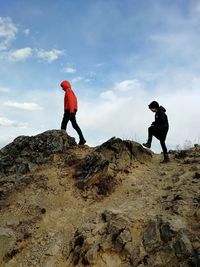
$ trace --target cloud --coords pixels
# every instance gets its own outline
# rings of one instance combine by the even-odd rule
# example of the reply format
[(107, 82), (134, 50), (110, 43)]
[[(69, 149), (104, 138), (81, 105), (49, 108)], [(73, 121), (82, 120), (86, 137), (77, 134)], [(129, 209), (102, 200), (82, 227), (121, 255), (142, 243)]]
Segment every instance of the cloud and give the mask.
[[(189, 140), (193, 143), (200, 141), (200, 125), (196, 123), (196, 118), (200, 117), (200, 110), (199, 105), (200, 93), (199, 88), (200, 82), (200, 78), (194, 78), (192, 83), (185, 84), (185, 88), (182, 87), (182, 83), (177, 83), (172, 90), (163, 90), (162, 81), (159, 89), (148, 93), (148, 87), (139, 80), (132, 79), (132, 81), (138, 81), (131, 83), (131, 90), (126, 91), (116, 90), (116, 84), (111, 88), (100, 93), (99, 97), (97, 96), (88, 100), (84, 100), (80, 101), (78, 116), (83, 132), (91, 136), (92, 143), (98, 143), (113, 136), (117, 136), (126, 139), (132, 139), (141, 143), (147, 140), (147, 130), (152, 121), (154, 121), (154, 114), (148, 110), (148, 105), (152, 100), (156, 100), (166, 108), (168, 117), (169, 118), (170, 128), (167, 138), (167, 144), (169, 149), (175, 149), (177, 145), (183, 146), (186, 140)], [(157, 152), (162, 151), (158, 140), (154, 139), (152, 149)], [(127, 79), (118, 83), (120, 85), (125, 85), (119, 88), (127, 89), (126, 85), (130, 85)], [(140, 90), (134, 90), (139, 86)], [(88, 113), (88, 109), (93, 111)]]
[(42, 107), (35, 103), (29, 103), (27, 102), (21, 103), (9, 101), (7, 102), (5, 102), (4, 105), (5, 106), (18, 109), (32, 111), (42, 110)]
[(19, 123), (15, 122), (17, 121), (8, 120), (10, 119), (0, 117), (0, 126), (15, 126), (15, 127), (19, 126)]
[(48, 62), (49, 63), (50, 63), (58, 59), (60, 55), (61, 56), (63, 53), (63, 51), (55, 49), (48, 51), (46, 51), (42, 49), (37, 49), (36, 52), (36, 56), (40, 59)]
[(63, 69), (63, 72), (67, 73), (72, 74), (76, 73), (77, 70), (75, 68), (69, 67), (67, 67)]
[(112, 90), (109, 90), (102, 92), (100, 95), (101, 98), (107, 100), (115, 101), (117, 98), (117, 97), (114, 91)]
[(105, 100), (114, 101), (118, 101), (118, 99), (127, 98), (127, 96), (129, 100), (129, 97), (133, 95), (133, 93), (136, 95), (141, 95), (144, 91), (143, 85), (137, 79), (134, 79), (130, 80), (126, 80), (116, 83), (112, 89), (105, 91), (103, 91), (100, 95), (101, 98)]
[(117, 90), (123, 92), (128, 92), (126, 91), (141, 89), (141, 85), (139, 81), (135, 79), (131, 80), (125, 80), (116, 84), (114, 90)]
[(18, 31), (17, 27), (16, 27), (12, 21), (12, 19), (8, 17), (0, 17), (0, 51), (6, 50), (9, 46), (11, 42), (15, 39), (16, 35), (16, 34)]
[(76, 77), (72, 79), (72, 83), (76, 83), (81, 81), (84, 80), (84, 77), (83, 77), (80, 76)]
[(9, 52), (8, 57), (10, 61), (22, 61), (26, 59), (31, 57), (33, 52), (33, 49), (29, 47), (25, 47), (25, 48), (18, 49), (11, 52)]
[(10, 92), (10, 89), (7, 87), (1, 87), (0, 85), (0, 92), (2, 93), (6, 93)]

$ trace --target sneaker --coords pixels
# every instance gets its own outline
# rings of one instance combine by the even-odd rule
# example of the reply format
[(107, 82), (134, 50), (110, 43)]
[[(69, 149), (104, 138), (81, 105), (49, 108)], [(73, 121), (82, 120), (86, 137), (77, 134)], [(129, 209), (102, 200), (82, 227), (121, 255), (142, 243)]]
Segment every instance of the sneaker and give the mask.
[(79, 141), (79, 145), (84, 145), (86, 142), (86, 140), (84, 139)]
[(164, 164), (169, 162), (170, 161), (169, 157), (165, 157), (162, 161), (159, 162), (162, 164)]
[(151, 145), (148, 141), (147, 143), (143, 143), (143, 146), (150, 149), (151, 147)]

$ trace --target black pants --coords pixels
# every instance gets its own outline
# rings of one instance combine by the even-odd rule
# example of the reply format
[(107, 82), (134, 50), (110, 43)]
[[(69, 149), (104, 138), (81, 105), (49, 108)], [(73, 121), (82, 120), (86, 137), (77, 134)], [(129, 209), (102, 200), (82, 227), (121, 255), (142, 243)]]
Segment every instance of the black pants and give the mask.
[(168, 130), (168, 128), (165, 128), (163, 129), (158, 126), (150, 126), (148, 129), (148, 142), (151, 144), (153, 136), (155, 136), (160, 142), (163, 152), (164, 156), (167, 155), (168, 152), (167, 149), (165, 142)]
[(76, 121), (76, 110), (74, 113), (70, 113), (69, 109), (68, 111), (67, 109), (64, 114), (63, 119), (61, 125), (61, 129), (66, 130), (68, 122), (71, 121), (71, 123), (73, 127), (77, 132), (79, 136), (80, 141), (81, 140), (84, 140), (84, 138), (81, 130)]

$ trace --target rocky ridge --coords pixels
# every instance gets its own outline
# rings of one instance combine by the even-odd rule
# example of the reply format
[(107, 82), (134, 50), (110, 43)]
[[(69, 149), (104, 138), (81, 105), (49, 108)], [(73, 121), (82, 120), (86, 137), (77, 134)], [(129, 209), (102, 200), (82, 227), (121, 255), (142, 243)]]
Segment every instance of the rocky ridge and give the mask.
[(113, 137), (99, 147), (77, 146), (75, 139), (60, 130), (53, 130), (31, 137), (22, 136), (17, 138), (10, 144), (0, 150), (0, 266), (5, 267), (19, 266), (24, 267), (32, 266), (45, 267), (83, 266), (136, 267), (151, 266), (164, 267), (200, 267), (200, 149), (198, 145), (191, 149), (179, 151), (171, 151), (171, 160), (169, 164), (163, 165), (159, 164), (160, 155), (154, 154), (137, 143)]

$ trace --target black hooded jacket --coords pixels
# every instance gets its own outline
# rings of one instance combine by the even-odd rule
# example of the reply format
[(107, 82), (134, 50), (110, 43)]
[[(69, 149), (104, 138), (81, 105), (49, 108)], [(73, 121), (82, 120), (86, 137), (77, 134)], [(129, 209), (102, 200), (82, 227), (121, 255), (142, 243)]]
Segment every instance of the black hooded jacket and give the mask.
[(166, 112), (166, 109), (164, 107), (160, 106), (159, 106), (158, 110), (155, 114), (155, 120), (152, 124), (153, 126), (157, 126), (159, 128), (164, 130), (168, 130), (169, 127), (168, 118), (165, 112)]

